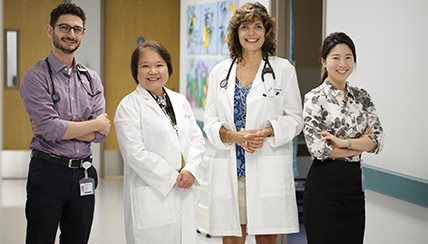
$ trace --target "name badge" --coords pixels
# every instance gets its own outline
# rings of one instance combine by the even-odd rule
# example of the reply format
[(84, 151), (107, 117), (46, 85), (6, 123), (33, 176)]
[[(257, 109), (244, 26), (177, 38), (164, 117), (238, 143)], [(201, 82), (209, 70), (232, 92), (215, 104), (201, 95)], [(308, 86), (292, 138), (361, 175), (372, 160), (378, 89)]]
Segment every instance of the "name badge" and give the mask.
[(94, 190), (95, 182), (93, 178), (87, 177), (89, 178), (83, 178), (79, 181), (80, 187), (80, 196), (94, 195), (95, 188)]
[(86, 175), (79, 181), (80, 189), (80, 196), (82, 196), (93, 195), (95, 191), (95, 181), (93, 178), (89, 177), (88, 178), (88, 174), (87, 170), (93, 165), (89, 162), (87, 161), (82, 164), (85, 171), (84, 174)]

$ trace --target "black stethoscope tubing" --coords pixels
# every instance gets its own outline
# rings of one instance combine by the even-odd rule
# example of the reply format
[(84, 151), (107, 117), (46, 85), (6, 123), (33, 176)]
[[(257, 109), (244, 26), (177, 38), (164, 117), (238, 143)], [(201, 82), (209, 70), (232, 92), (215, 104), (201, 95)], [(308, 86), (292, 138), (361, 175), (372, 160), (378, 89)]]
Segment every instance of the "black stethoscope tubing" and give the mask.
[(234, 64), (237, 58), (234, 58), (230, 66), (226, 76), (225, 79), (223, 79), (220, 83), (220, 87), (222, 88), (226, 88), (228, 84), (228, 80), (232, 69), (233, 68), (233, 64)]
[(271, 66), (269, 61), (268, 58), (263, 58), (265, 62), (262, 72), (261, 79), (262, 77), (262, 82), (266, 81), (264, 79), (264, 75), (270, 73), (271, 73), (274, 80), (276, 79), (275, 74), (273, 70), (272, 66)]
[[(90, 97), (93, 97), (101, 93), (100, 91), (94, 94), (93, 91), (92, 83), (92, 79), (88, 71), (84, 68), (80, 68), (80, 65), (76, 65), (78, 78), (80, 81), (83, 87), (87, 93)], [(52, 90), (51, 99), (52, 99), (54, 103), (56, 103), (61, 100), (59, 94), (56, 93), (54, 84), (52, 76), (52, 70), (47, 57), (45, 60), (48, 67), (48, 71), (51, 82)], [(83, 83), (80, 74), (80, 72), (83, 72), (87, 78), (90, 88), (91, 92), (90, 90), (89, 92)]]
[[(265, 93), (262, 95), (265, 97), (267, 97), (267, 93), (265, 84), (265, 80), (264, 78), (265, 74), (271, 73), (274, 80), (276, 80), (275, 72), (274, 71), (268, 59), (268, 57), (262, 59), (265, 61), (261, 76), (262, 81), (265, 89)], [(221, 80), (220, 83), (220, 87), (223, 88), (227, 88), (228, 84), (228, 80), (233, 66), (236, 60), (236, 57), (232, 62), (230, 66), (226, 76), (225, 79)], [(280, 94), (279, 93), (278, 90), (275, 94), (276, 95)]]

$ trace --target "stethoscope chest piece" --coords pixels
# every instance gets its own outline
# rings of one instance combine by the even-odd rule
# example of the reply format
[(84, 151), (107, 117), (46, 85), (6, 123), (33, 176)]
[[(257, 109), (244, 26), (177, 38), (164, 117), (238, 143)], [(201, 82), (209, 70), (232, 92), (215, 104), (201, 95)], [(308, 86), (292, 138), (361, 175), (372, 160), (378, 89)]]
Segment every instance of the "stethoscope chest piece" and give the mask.
[(228, 79), (226, 78), (220, 81), (220, 87), (222, 88), (226, 88), (228, 84)]
[(59, 102), (60, 98), (60, 96), (58, 94), (54, 93), (51, 95), (51, 98), (55, 104), (56, 103)]

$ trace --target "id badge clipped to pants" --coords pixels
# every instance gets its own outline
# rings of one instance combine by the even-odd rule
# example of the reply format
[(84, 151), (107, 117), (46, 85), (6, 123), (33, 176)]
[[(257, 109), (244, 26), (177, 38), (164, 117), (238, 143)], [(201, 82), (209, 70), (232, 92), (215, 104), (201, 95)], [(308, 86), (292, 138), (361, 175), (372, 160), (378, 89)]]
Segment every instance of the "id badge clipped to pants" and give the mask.
[(84, 179), (83, 177), (80, 181), (79, 179), (80, 191), (80, 196), (82, 196), (93, 195), (95, 191), (95, 181), (93, 178), (89, 177), (88, 176), (88, 172), (87, 170), (92, 166), (91, 162), (87, 161), (82, 164), (82, 165), (84, 169)]

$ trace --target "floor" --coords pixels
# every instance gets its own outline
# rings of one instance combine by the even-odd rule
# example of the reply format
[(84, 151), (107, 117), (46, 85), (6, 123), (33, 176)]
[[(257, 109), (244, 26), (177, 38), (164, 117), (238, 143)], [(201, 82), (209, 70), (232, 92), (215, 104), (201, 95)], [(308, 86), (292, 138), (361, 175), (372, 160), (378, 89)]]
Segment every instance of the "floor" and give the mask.
[[(95, 214), (93, 226), (89, 243), (92, 244), (120, 244), (125, 243), (122, 197), (122, 179), (101, 180), (97, 190)], [(26, 180), (4, 180), (1, 182), (2, 216), (1, 223), (0, 244), (20, 244), (24, 243), (25, 237), (25, 230), (26, 222), (24, 213), (25, 199), (25, 188)], [(303, 227), (301, 224), (301, 232), (297, 234), (289, 235), (287, 241), (281, 238), (278, 243), (285, 244), (306, 244), (306, 240)], [(207, 238), (205, 233), (198, 234), (198, 244), (221, 244), (221, 238)], [(246, 244), (255, 244), (254, 238), (249, 237)]]

